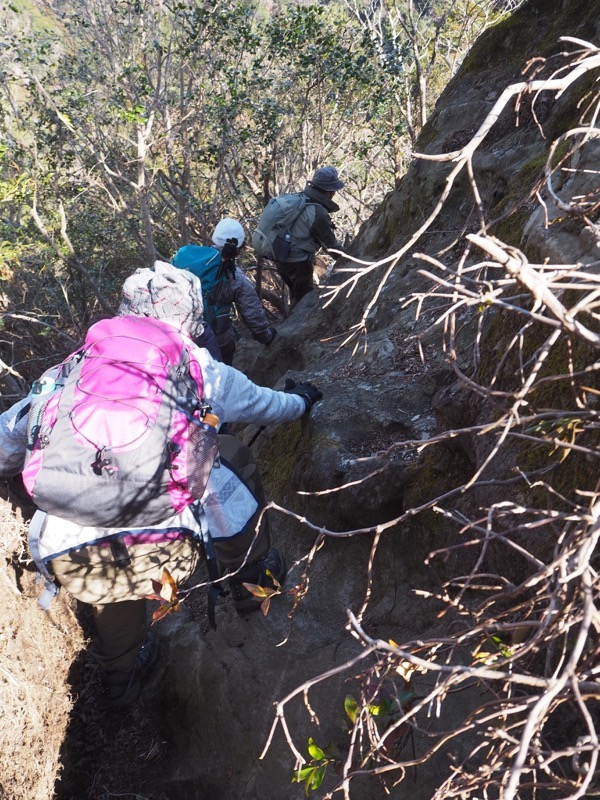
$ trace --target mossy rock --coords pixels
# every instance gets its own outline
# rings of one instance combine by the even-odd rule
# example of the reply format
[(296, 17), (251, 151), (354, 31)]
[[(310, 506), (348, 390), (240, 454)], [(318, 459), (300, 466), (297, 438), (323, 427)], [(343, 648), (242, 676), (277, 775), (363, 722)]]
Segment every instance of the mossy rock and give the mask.
[(511, 213), (499, 223), (490, 229), (494, 236), (498, 238), (503, 242), (514, 247), (519, 247), (522, 239), (524, 229), (530, 217), (531, 213), (530, 209), (526, 208), (519, 208)]
[[(418, 463), (414, 467), (414, 481), (405, 487), (403, 499), (405, 510), (419, 507), (439, 497), (467, 481), (474, 470), (465, 452), (441, 446), (426, 448)], [(444, 547), (457, 541), (457, 527), (443, 515), (431, 509), (420, 513), (403, 525), (410, 530), (410, 546), (405, 555), (412, 567), (421, 569), (424, 560), (430, 552)], [(456, 501), (443, 504), (446, 509), (453, 507)]]
[[(600, 444), (600, 433), (591, 426), (588, 411), (593, 410), (600, 392), (600, 374), (592, 367), (598, 362), (598, 351), (579, 338), (563, 335), (553, 346), (543, 361), (527, 394), (527, 405), (521, 411), (523, 417), (542, 415), (542, 421), (514, 428), (516, 436), (512, 438), (510, 463), (525, 475), (531, 476), (529, 490), (526, 481), (519, 490), (520, 496), (515, 500), (527, 506), (544, 508), (548, 502), (548, 486), (552, 487), (553, 504), (566, 510), (568, 502), (583, 503), (581, 491), (595, 491), (598, 465), (593, 454), (569, 448), (569, 444), (597, 451)], [(488, 409), (486, 416), (489, 421), (500, 418), (514, 403), (514, 394), (522, 388), (524, 376), (528, 376), (551, 331), (540, 324), (526, 330), (526, 318), (495, 309), (491, 314), (482, 338), (481, 351), (486, 355), (474, 379), (479, 383), (499, 393), (506, 392), (507, 397), (495, 396), (493, 413)], [(561, 299), (568, 309), (577, 299), (575, 293), (566, 293)], [(592, 318), (581, 316), (581, 321), (597, 333), (599, 326)], [(512, 342), (511, 351), (505, 351)]]
[(299, 451), (307, 449), (307, 439), (303, 438), (302, 421), (298, 420), (280, 426), (261, 446), (257, 460), (267, 495), (271, 499), (281, 505), (289, 507), (293, 510), (300, 510), (300, 505), (297, 494), (291, 490), (292, 482), (292, 475), (298, 459)]
[(547, 58), (557, 54), (565, 48), (559, 41), (560, 36), (574, 36), (592, 41), (596, 39), (596, 26), (598, 15), (597, 4), (584, 0), (571, 0), (567, 3), (563, 0), (530, 0), (506, 19), (491, 27), (481, 35), (465, 59), (454, 81), (461, 82), (471, 73), (476, 73), (478, 80), (483, 80), (486, 75), (493, 75), (496, 86), (504, 74), (508, 77), (512, 73), (513, 65), (518, 62), (517, 53), (522, 53), (523, 63), (534, 54)]

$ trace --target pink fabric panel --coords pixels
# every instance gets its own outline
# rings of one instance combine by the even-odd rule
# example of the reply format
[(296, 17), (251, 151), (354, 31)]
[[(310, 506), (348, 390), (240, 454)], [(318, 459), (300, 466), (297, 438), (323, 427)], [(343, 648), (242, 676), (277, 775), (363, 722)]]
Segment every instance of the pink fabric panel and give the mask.
[[(182, 343), (178, 332), (168, 325), (136, 317), (123, 317), (100, 321), (91, 328), (86, 339), (85, 348), (88, 354), (83, 366), (80, 382), (74, 393), (74, 409), (72, 418), (76, 438), (82, 445), (91, 442), (112, 447), (115, 452), (139, 445), (149, 436), (161, 402), (161, 394), (165, 387), (167, 368), (180, 362)], [(119, 428), (114, 424), (118, 417), (120, 422)]]

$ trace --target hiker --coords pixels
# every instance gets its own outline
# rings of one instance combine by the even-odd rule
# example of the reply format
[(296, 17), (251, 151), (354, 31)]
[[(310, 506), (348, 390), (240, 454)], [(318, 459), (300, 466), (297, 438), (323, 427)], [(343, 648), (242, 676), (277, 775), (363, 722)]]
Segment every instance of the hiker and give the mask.
[[(173, 265), (180, 269), (186, 269), (201, 279), (206, 319), (214, 331), (223, 360), (227, 365), (232, 365), (236, 344), (236, 333), (232, 324), (231, 313), (233, 305), (254, 339), (265, 345), (270, 345), (276, 335), (276, 329), (269, 323), (265, 311), (253, 285), (236, 262), (237, 257), (244, 247), (245, 234), (242, 226), (236, 219), (224, 218), (217, 225), (212, 235), (213, 248), (190, 244), (179, 249), (172, 260)], [(203, 340), (201, 346), (208, 346)]]
[[(264, 426), (300, 419), (323, 395), (312, 384), (287, 380), (284, 392), (263, 388), (192, 343), (201, 332), (203, 310), (199, 280), (191, 273), (157, 261), (153, 268), (139, 269), (125, 281), (117, 317), (96, 323), (88, 331), (83, 349), (35, 382), (29, 395), (0, 416), (0, 475), (13, 476), (22, 471), (23, 482), (38, 507), (29, 529), (30, 552), (46, 583), (47, 601), (58, 583), (93, 609), (97, 634), (90, 650), (100, 669), (109, 706), (128, 705), (138, 698), (143, 682), (158, 659), (158, 639), (147, 631), (145, 596), (152, 593), (152, 579), (160, 582), (164, 566), (179, 585), (189, 579), (204, 558), (211, 580), (225, 575), (236, 611), (244, 613), (260, 608), (260, 602), (242, 583), (274, 587), (271, 576), (282, 585), (288, 571), (283, 556), (271, 545), (267, 516), (258, 524), (266, 500), (251, 450), (232, 436), (217, 434), (218, 418)], [(161, 478), (168, 491), (150, 493), (155, 478), (126, 484), (124, 478), (132, 463), (141, 471), (157, 457)], [(133, 462), (113, 444), (120, 438), (136, 437), (138, 427), (151, 429), (150, 438), (132, 448)], [(171, 420), (183, 420), (172, 439), (165, 438), (162, 413), (170, 405), (175, 407)], [(177, 369), (164, 365), (162, 357), (175, 345), (182, 350)], [(126, 525), (112, 524), (117, 512), (129, 521)], [(189, 495), (194, 481), (199, 481), (198, 493)], [(110, 519), (111, 525), (97, 524), (98, 519)], [(132, 381), (147, 380), (143, 388)], [(145, 492), (148, 501), (137, 502)], [(162, 508), (172, 509), (165, 517)]]
[[(332, 199), (335, 193), (344, 187), (344, 182), (340, 180), (337, 170), (331, 166), (324, 166), (316, 170), (300, 195), (287, 195), (272, 199), (263, 212), (252, 242), (257, 254), (274, 260), (278, 271), (289, 290), (292, 306), (313, 289), (313, 268), (316, 252), (321, 248), (332, 249), (342, 249), (342, 243), (336, 238), (333, 223), (330, 215), (340, 209)], [(275, 210), (277, 201), (284, 198), (298, 198), (301, 204), (299, 214), (295, 215), (291, 209), (287, 230), (288, 252), (284, 257), (278, 256), (277, 245), (273, 250), (274, 240), (267, 243), (264, 239), (273, 239), (273, 234), (267, 229), (277, 222), (270, 208)]]

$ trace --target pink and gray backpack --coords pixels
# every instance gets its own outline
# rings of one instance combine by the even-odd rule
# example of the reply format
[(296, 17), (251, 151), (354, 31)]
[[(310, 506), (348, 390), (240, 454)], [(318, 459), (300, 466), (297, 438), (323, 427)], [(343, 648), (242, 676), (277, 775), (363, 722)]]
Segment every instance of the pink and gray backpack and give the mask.
[(89, 329), (83, 346), (62, 363), (55, 380), (55, 389), (32, 404), (28, 420), (28, 455), (22, 478), (26, 487), (40, 510), (88, 526), (135, 528), (158, 524), (202, 497), (218, 451), (216, 431), (201, 422), (209, 408), (203, 399), (202, 371), (185, 337), (173, 326), (155, 319), (136, 317), (117, 317), (100, 321)]

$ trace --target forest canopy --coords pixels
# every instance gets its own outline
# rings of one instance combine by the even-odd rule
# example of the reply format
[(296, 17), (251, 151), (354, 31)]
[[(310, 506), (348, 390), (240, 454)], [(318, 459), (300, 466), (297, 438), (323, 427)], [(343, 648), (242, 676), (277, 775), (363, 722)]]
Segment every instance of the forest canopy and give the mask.
[[(0, 13), (6, 36), (1, 54), (0, 123), (1, 277), (11, 297), (11, 312), (24, 312), (36, 337), (56, 328), (76, 339), (95, 313), (110, 313), (115, 293), (126, 273), (159, 257), (168, 260), (179, 245), (204, 240), (221, 215), (237, 216), (250, 229), (271, 195), (301, 189), (310, 173), (322, 163), (336, 164), (347, 186), (338, 225), (347, 242), (402, 176), (419, 133), (437, 97), (480, 32), (519, 4), (514, 0), (393, 0), (383, 3), (347, 0), (324, 3), (204, 2), (159, 3), (154, 0), (64, 0), (54, 3), (15, 0)], [(7, 366), (19, 374), (19, 364), (33, 353), (26, 347), (21, 354), (2, 353)]]

